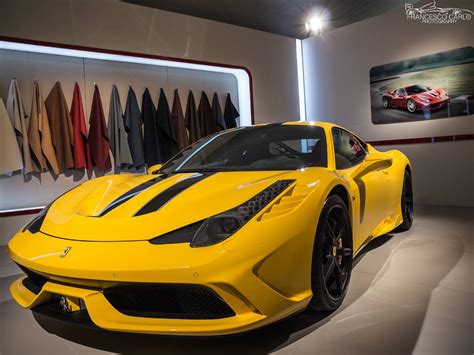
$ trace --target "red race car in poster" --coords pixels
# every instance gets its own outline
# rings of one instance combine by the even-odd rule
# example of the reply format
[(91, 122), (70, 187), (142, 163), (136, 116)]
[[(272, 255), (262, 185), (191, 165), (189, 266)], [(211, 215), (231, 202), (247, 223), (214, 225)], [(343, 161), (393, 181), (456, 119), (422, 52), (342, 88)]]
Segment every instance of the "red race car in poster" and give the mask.
[(388, 107), (407, 109), (410, 113), (414, 113), (418, 110), (432, 110), (440, 108), (447, 104), (450, 99), (447, 92), (441, 88), (433, 89), (432, 88), (420, 85), (413, 85), (409, 86), (406, 86), (390, 91), (384, 93), (382, 99), (383, 108), (390, 108)]

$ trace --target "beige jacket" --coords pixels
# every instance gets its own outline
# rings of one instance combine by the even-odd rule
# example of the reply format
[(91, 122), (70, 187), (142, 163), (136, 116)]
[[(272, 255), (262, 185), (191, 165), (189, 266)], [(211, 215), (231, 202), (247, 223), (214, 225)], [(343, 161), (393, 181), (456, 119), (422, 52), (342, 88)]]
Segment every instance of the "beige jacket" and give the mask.
[(24, 170), (23, 171), (24, 175), (25, 175), (33, 171), (33, 165), (30, 153), (30, 149), (28, 139), (28, 118), (25, 110), (21, 93), (16, 79), (12, 79), (8, 92), (8, 95), (6, 103), (6, 108), (16, 135), (19, 148), (22, 153)]
[(16, 136), (9, 117), (2, 99), (0, 98), (0, 171), (0, 175), (5, 174), (10, 174), (15, 171), (19, 170), (23, 168), (22, 157), (17, 141)]

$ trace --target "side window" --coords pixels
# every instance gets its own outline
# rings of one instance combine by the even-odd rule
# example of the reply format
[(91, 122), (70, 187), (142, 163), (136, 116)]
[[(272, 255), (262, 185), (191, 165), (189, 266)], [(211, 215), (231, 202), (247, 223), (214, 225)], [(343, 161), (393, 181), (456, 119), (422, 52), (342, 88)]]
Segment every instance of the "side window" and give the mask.
[(361, 142), (358, 138), (346, 131), (339, 128), (332, 128), (332, 134), (334, 143), (334, 147), (336, 164), (336, 169), (346, 169), (356, 165), (363, 161), (366, 155), (365, 144)]
[(405, 90), (402, 88), (401, 88), (397, 90), (396, 93), (397, 95), (402, 96), (406, 94)]

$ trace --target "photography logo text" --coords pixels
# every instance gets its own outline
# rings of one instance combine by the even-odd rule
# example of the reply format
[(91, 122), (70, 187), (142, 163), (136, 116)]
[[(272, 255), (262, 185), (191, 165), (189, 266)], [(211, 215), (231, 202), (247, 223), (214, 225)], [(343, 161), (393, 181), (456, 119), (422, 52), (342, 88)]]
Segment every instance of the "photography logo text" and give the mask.
[(411, 4), (406, 3), (405, 8), (407, 20), (415, 20), (427, 24), (452, 24), (463, 21), (470, 21), (474, 12), (466, 9), (450, 7), (446, 8), (436, 6), (436, 0), (430, 3), (419, 7), (415, 7)]

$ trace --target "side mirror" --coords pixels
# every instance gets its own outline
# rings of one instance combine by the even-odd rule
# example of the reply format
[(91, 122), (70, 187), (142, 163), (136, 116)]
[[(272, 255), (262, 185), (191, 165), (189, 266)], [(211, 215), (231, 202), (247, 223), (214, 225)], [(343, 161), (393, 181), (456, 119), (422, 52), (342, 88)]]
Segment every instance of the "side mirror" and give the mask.
[(161, 168), (163, 164), (157, 164), (152, 166), (147, 169), (147, 174), (152, 174)]
[(364, 161), (355, 169), (351, 175), (354, 180), (360, 179), (363, 176), (370, 172), (377, 170), (382, 170), (387, 168), (391, 166), (393, 162), (393, 159), (383, 154), (379, 153), (369, 153), (366, 157)]

